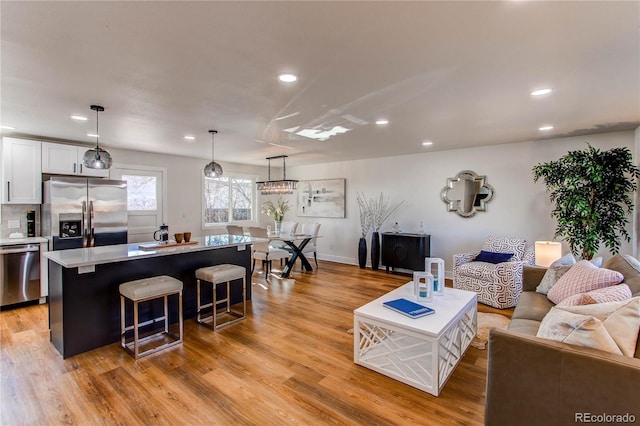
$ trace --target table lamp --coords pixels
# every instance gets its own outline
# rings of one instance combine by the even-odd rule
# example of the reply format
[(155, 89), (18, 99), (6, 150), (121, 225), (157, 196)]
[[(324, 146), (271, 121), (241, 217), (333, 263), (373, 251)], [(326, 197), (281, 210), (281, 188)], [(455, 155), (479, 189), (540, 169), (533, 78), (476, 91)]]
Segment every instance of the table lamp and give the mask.
[(560, 242), (546, 241), (535, 241), (535, 265), (547, 267), (551, 265), (554, 261), (562, 257), (562, 247)]

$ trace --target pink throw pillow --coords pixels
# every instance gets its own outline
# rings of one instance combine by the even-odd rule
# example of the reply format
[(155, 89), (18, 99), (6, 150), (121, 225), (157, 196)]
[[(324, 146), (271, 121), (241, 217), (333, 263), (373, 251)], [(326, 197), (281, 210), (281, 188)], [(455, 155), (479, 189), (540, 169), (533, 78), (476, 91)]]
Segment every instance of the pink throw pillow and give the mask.
[(568, 297), (561, 301), (557, 306), (576, 306), (620, 301), (624, 301), (632, 298), (631, 290), (627, 284), (621, 284), (594, 290), (586, 293), (576, 294)]
[(581, 260), (565, 273), (549, 291), (547, 296), (550, 301), (557, 304), (568, 297), (576, 294), (585, 293), (597, 289), (607, 287), (621, 283), (624, 278), (622, 274), (616, 271), (603, 268), (599, 268), (586, 260)]

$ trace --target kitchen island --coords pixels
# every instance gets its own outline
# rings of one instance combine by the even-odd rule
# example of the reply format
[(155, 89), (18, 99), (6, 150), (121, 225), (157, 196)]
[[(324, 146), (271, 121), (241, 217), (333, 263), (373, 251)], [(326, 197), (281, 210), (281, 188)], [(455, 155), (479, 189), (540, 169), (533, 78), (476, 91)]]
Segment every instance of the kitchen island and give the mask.
[[(251, 299), (251, 237), (223, 234), (192, 239), (196, 244), (184, 244), (176, 246), (142, 250), (139, 243), (46, 252), (44, 256), (49, 260), (49, 320), (51, 341), (64, 358), (120, 341), (120, 304), (119, 285), (128, 281), (167, 274), (183, 282), (183, 311), (184, 319), (196, 317), (196, 293), (195, 272), (198, 268), (226, 263), (242, 266), (246, 268), (246, 298)], [(141, 321), (152, 317), (162, 310), (161, 300), (159, 304), (151, 302), (139, 308)], [(233, 285), (231, 295), (232, 303), (240, 302), (242, 297), (240, 286)], [(177, 305), (170, 303), (170, 317), (172, 322), (177, 321)], [(203, 297), (210, 297), (210, 293), (203, 292)]]

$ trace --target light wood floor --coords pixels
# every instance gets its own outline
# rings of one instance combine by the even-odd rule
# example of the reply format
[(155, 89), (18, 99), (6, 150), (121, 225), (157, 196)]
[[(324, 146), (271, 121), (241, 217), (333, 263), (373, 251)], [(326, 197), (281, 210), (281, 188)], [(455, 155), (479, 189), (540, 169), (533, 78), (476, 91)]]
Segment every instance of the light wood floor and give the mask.
[[(346, 333), (353, 325), (353, 310), (408, 281), (410, 277), (322, 261), (318, 271), (292, 274), (296, 282), (272, 282), (268, 291), (255, 284), (247, 319), (215, 333), (191, 320), (185, 321), (185, 344), (135, 362), (117, 343), (64, 360), (49, 342), (46, 305), (32, 306), (0, 312), (0, 425), (34, 424), (121, 424), (125, 425), (150, 424), (182, 425), (211, 424), (229, 425), (234, 424), (278, 425), (289, 424), (352, 424), (357, 425), (392, 424), (415, 425), (483, 424), (487, 352), (470, 347), (438, 398), (353, 363), (353, 335)], [(480, 311), (493, 311), (481, 305)]]

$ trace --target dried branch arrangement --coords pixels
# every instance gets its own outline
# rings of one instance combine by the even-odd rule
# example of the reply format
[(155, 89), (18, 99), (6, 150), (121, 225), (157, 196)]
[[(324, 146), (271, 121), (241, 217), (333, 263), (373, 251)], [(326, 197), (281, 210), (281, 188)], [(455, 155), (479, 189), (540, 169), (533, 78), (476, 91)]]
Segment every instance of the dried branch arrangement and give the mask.
[(358, 193), (357, 197), (360, 213), (361, 233), (364, 238), (371, 228), (374, 232), (378, 232), (384, 223), (400, 206), (404, 201), (393, 204), (391, 204), (388, 198), (387, 199), (381, 191), (378, 199), (373, 198), (368, 199), (362, 194)]

